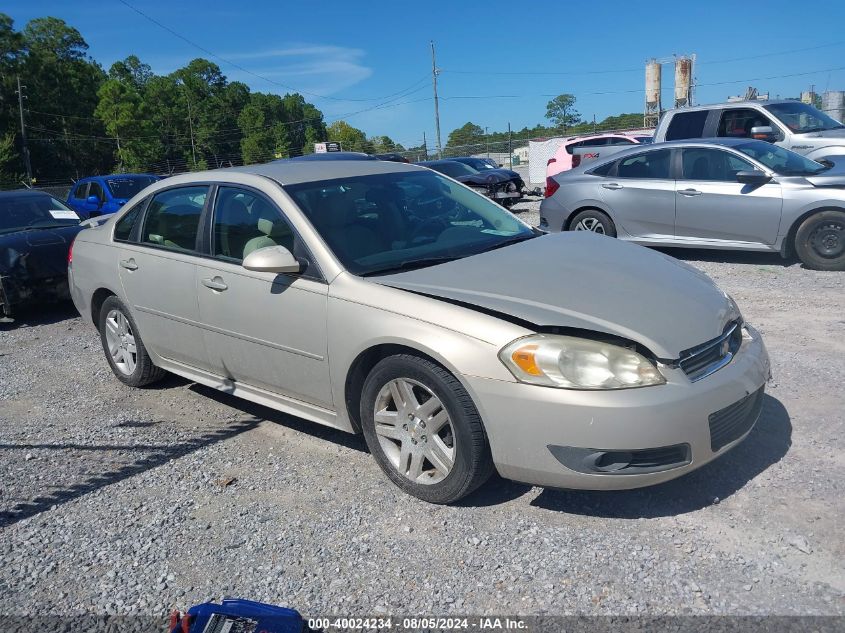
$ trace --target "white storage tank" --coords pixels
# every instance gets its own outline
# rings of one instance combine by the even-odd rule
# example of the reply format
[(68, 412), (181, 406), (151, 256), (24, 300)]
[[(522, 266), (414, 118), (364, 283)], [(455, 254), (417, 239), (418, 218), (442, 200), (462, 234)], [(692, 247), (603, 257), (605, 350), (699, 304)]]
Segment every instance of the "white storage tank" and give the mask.
[(822, 110), (830, 116), (840, 122), (845, 122), (845, 91), (828, 91), (822, 94)]

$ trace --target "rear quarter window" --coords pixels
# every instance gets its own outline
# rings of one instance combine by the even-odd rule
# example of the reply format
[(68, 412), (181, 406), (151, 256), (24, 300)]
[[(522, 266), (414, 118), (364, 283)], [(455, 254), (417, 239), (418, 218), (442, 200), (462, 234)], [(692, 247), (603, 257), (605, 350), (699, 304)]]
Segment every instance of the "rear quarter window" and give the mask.
[(702, 138), (705, 124), (708, 114), (708, 110), (701, 110), (690, 112), (680, 112), (675, 114), (669, 124), (665, 139), (667, 141), (695, 138)]
[(115, 226), (113, 237), (115, 241), (129, 241), (134, 226), (140, 214), (141, 210), (147, 202), (146, 199), (137, 204), (118, 220)]

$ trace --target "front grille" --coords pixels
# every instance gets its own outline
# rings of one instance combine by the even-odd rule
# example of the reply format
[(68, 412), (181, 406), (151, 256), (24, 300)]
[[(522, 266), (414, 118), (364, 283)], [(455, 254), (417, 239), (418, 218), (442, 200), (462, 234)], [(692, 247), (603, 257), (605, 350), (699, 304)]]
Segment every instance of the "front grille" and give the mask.
[(678, 362), (680, 367), (693, 382), (702, 379), (728, 364), (739, 349), (742, 341), (742, 331), (741, 324), (737, 321), (727, 323), (722, 335), (703, 344), (682, 353)]
[(711, 450), (715, 452), (746, 434), (754, 425), (762, 409), (764, 388), (762, 387), (755, 392), (746, 396), (737, 402), (714, 413), (709, 416), (709, 424), (711, 443)]

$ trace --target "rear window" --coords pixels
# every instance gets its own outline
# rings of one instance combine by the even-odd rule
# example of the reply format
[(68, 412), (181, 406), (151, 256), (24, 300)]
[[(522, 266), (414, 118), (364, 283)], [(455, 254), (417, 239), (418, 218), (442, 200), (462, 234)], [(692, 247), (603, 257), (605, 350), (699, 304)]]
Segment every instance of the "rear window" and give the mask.
[(698, 111), (677, 113), (673, 116), (666, 133), (665, 141), (669, 141), (703, 137), (705, 123), (708, 115), (708, 111), (704, 110)]

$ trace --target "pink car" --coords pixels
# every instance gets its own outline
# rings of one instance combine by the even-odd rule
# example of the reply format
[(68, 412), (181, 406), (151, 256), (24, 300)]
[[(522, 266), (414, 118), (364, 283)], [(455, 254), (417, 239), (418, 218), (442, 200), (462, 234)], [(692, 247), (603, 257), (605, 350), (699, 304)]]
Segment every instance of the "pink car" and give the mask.
[(574, 167), (572, 153), (576, 147), (637, 144), (651, 141), (651, 137), (643, 135), (629, 135), (618, 133), (611, 133), (588, 136), (570, 137), (560, 146), (553, 157), (547, 161), (547, 178)]

